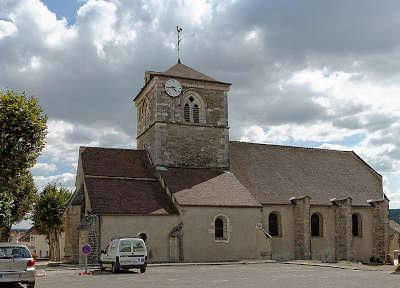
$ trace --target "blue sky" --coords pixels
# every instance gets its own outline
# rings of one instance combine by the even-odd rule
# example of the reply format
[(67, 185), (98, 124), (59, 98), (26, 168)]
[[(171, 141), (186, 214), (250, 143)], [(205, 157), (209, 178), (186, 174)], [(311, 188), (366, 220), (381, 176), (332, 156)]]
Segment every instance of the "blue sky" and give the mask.
[(143, 85), (144, 70), (164, 71), (176, 63), (176, 25), (184, 26), (182, 59), (183, 63), (213, 77), (233, 84), (229, 96), (230, 139), (234, 140), (351, 150), (355, 151), (383, 176), (385, 193), (391, 198), (391, 207), (400, 207), (400, 61), (400, 25), (400, 7), (397, 1), (296, 1), (192, 0), (116, 1), (42, 1), (36, 0), (0, 1), (0, 89), (8, 87), (36, 95), (49, 117), (49, 131), (46, 147), (32, 171), (38, 186), (42, 187), (49, 182), (56, 182), (73, 189), (79, 145), (136, 148), (136, 110), (131, 100)]
[(69, 1), (61, 0), (50, 0), (48, 1), (43, 1), (43, 3), (47, 6), (49, 10), (53, 11), (57, 16), (57, 18), (63, 18), (63, 17), (67, 19), (68, 23), (73, 24), (75, 21), (76, 17), (76, 13), (79, 7), (85, 3), (84, 1), (78, 0), (67, 0)]

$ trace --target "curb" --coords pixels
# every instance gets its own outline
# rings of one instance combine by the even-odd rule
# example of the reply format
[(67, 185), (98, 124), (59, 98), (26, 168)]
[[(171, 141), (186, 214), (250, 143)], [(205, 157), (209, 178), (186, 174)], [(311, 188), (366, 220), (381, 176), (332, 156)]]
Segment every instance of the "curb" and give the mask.
[(298, 262), (294, 262), (288, 261), (290, 262), (277, 262), (277, 263), (293, 265), (306, 266), (321, 267), (326, 268), (330, 268), (346, 270), (366, 271), (390, 272), (390, 271), (383, 269), (378, 269), (363, 267), (354, 267), (348, 266), (350, 267), (334, 265), (318, 263), (312, 263)]
[[(231, 265), (243, 265), (254, 264), (279, 263), (271, 260), (258, 260), (260, 261), (252, 260), (242, 260), (244, 261), (230, 262), (199, 262), (177, 263), (153, 263), (146, 265), (149, 267), (166, 267), (189, 266), (210, 266)], [(51, 266), (45, 265), (37, 265), (36, 268), (41, 269), (48, 271), (69, 270), (79, 270), (84, 268), (84, 266), (74, 265), (61, 265), (56, 266), (50, 265)], [(92, 265), (94, 266), (89, 265), (88, 268), (91, 269), (97, 269), (100, 267), (97, 265)]]

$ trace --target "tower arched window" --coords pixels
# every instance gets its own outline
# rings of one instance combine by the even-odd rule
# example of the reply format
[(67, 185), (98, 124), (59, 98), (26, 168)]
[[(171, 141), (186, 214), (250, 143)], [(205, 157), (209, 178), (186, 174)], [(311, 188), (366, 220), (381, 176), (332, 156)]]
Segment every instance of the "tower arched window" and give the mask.
[(188, 103), (187, 102), (184, 106), (184, 119), (186, 122), (190, 122), (190, 108)]
[(199, 108), (197, 104), (194, 104), (193, 107), (193, 122), (195, 123), (199, 123)]
[(142, 129), (143, 129), (147, 128), (150, 123), (150, 109), (147, 98), (143, 102), (141, 112), (141, 123)]
[(322, 236), (323, 234), (323, 221), (322, 216), (318, 213), (313, 213), (311, 217), (311, 236), (318, 237)]
[(184, 122), (195, 123), (205, 123), (205, 102), (198, 94), (191, 92), (183, 99), (183, 118)]
[(352, 214), (352, 235), (356, 237), (361, 237), (362, 235), (362, 222), (360, 214), (356, 213), (354, 214)]
[(280, 237), (281, 235), (281, 223), (280, 214), (277, 212), (271, 212), (268, 217), (268, 231), (270, 235), (271, 236), (276, 237)]

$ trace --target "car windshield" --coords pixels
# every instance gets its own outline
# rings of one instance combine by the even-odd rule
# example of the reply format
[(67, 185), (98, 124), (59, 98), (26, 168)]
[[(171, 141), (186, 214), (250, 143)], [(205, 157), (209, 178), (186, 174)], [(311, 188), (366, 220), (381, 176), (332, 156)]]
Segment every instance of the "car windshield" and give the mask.
[(20, 258), (31, 258), (31, 255), (29, 251), (24, 247), (14, 247), (11, 246), (7, 247), (0, 247), (0, 259), (10, 259), (15, 258), (13, 259)]

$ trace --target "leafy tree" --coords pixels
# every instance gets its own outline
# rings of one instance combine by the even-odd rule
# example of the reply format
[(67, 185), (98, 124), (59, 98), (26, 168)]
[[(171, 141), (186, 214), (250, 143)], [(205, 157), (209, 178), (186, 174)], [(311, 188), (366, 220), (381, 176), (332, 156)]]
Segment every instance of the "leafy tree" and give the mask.
[(3, 241), (7, 241), (9, 237), (10, 232), (8, 227), (12, 226), (11, 225), (11, 217), (12, 199), (9, 193), (5, 192), (4, 187), (0, 186), (0, 242)]
[(39, 196), (34, 208), (32, 219), (34, 227), (36, 228), (39, 233), (47, 235), (49, 241), (50, 251), (49, 256), (50, 260), (60, 260), (59, 234), (63, 231), (63, 213), (72, 195), (70, 191), (63, 187), (59, 187), (55, 184), (48, 184)]
[(35, 190), (31, 175), (28, 170), (36, 163), (36, 160), (45, 144), (45, 137), (47, 133), (47, 117), (43, 112), (36, 98), (28, 96), (24, 93), (20, 93), (10, 90), (0, 91), (0, 232), (0, 241), (8, 240), (11, 225), (24, 218), (32, 204), (33, 196)]
[(47, 117), (43, 112), (38, 102), (37, 98), (28, 96), (24, 93), (20, 93), (10, 90), (0, 91), (0, 183), (4, 185), (13, 180), (17, 176), (24, 173), (36, 163), (36, 160), (45, 145), (45, 137), (47, 133)]
[(37, 190), (30, 172), (26, 173), (21, 175), (6, 187), (7, 186), (2, 186), (0, 194), (0, 215), (0, 228), (2, 226), (0, 239), (4, 240), (6, 241), (9, 237), (11, 226), (25, 219), (27, 214), (31, 210), (37, 194)]

